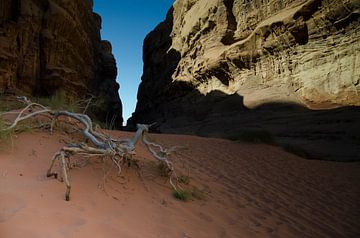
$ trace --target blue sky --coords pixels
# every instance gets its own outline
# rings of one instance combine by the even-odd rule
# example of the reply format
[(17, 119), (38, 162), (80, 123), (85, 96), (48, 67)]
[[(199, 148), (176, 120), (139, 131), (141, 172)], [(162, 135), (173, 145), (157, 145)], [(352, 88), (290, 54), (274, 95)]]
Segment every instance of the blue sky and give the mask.
[(120, 95), (123, 106), (123, 115), (125, 123), (135, 108), (137, 91), (140, 81), (143, 69), (142, 52), (143, 41), (146, 35), (165, 19), (167, 12), (175, 0), (105, 0), (94, 0), (94, 11), (102, 16), (102, 29), (101, 31), (102, 39), (108, 40), (112, 43), (113, 53), (116, 59), (118, 71), (117, 81), (120, 85)]

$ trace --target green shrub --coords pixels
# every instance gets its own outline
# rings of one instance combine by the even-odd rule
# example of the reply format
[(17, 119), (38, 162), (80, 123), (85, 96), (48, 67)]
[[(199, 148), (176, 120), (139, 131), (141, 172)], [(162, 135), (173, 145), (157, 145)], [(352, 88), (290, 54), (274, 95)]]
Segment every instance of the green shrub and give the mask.
[(191, 189), (180, 189), (176, 191), (173, 192), (173, 196), (177, 199), (183, 201), (187, 201), (191, 199), (203, 200), (207, 199), (206, 198), (204, 190), (201, 190), (195, 186), (194, 187), (193, 185)]
[(183, 201), (188, 201), (190, 199), (191, 195), (188, 191), (184, 190), (178, 190), (173, 192), (173, 196), (177, 199)]
[(178, 182), (186, 185), (190, 183), (190, 179), (189, 176), (181, 175), (180, 176), (179, 175), (177, 179), (178, 181)]
[(20, 124), (16, 126), (15, 131), (16, 133), (29, 132), (32, 130), (31, 126), (24, 124)]
[(24, 104), (21, 102), (14, 100), (8, 100), (5, 96), (1, 95), (0, 95), (0, 113), (2, 112), (6, 112), (22, 108), (24, 107)]
[(66, 110), (72, 112), (77, 112), (80, 110), (79, 109), (76, 103), (68, 99), (65, 92), (62, 90), (58, 90), (53, 96), (46, 98), (38, 98), (38, 103), (39, 103), (54, 110)]
[(7, 128), (7, 126), (4, 121), (2, 117), (0, 115), (0, 149), (4, 149), (4, 147), (8, 146), (11, 142), (12, 135), (14, 131), (12, 130), (3, 130)]

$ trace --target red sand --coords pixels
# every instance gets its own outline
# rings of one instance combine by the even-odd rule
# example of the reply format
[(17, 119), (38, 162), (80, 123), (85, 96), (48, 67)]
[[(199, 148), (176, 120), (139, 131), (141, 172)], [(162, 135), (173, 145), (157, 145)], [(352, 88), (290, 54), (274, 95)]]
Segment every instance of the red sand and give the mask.
[[(197, 187), (206, 191), (206, 199), (184, 202), (173, 199), (169, 184), (157, 175), (153, 162), (142, 162), (141, 178), (134, 168), (124, 168), (121, 178), (112, 173), (105, 184), (105, 191), (99, 188), (102, 183), (103, 173), (101, 164), (94, 160), (84, 167), (71, 170), (72, 182), (71, 200), (67, 203), (63, 198), (64, 184), (53, 178), (46, 178), (45, 174), (51, 157), (63, 144), (62, 139), (69, 140), (64, 134), (51, 136), (40, 131), (18, 135), (12, 152), (0, 152), (0, 237), (159, 237), (189, 237), (193, 238), (210, 237), (360, 237), (359, 219), (360, 215), (359, 199), (360, 195), (360, 163), (342, 163), (305, 160), (285, 152), (279, 148), (266, 145), (237, 143), (225, 140), (176, 135), (151, 135), (155, 140), (168, 146), (177, 145), (187, 145), (187, 149), (180, 152), (172, 158), (177, 168), (185, 173), (189, 167), (191, 180)], [(137, 150), (138, 156), (146, 161), (154, 161), (141, 144)], [(131, 133), (113, 132), (122, 137), (130, 137)]]

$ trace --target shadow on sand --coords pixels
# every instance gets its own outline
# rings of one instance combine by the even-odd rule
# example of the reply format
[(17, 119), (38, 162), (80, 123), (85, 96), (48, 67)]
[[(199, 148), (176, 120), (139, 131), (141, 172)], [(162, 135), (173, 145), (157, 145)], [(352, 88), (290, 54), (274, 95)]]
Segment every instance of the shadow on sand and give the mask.
[(152, 111), (135, 114), (134, 121), (144, 123), (158, 122), (153, 128), (153, 132), (168, 133), (177, 133), (230, 139), (241, 141), (244, 133), (257, 135), (261, 138), (264, 134), (271, 134), (274, 139), (274, 143), (283, 147), (290, 152), (294, 153), (306, 158), (339, 161), (360, 161), (360, 112), (359, 107), (344, 107), (326, 110), (311, 110), (300, 105), (285, 103), (270, 103), (262, 105), (254, 109), (249, 109), (244, 106), (243, 97), (237, 94), (227, 95), (219, 91), (214, 91), (204, 96), (196, 90), (190, 91), (190, 87), (177, 82), (172, 89), (176, 91), (180, 89), (183, 95), (179, 97), (172, 97), (166, 102), (160, 104)]

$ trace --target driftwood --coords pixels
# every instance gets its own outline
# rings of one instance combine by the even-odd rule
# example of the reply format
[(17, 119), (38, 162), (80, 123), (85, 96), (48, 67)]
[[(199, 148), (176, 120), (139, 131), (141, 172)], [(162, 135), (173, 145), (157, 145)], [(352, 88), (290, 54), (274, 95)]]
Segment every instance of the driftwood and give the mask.
[(50, 133), (52, 133), (56, 121), (61, 117), (66, 117), (76, 121), (78, 123), (72, 124), (76, 129), (80, 129), (83, 135), (90, 143), (83, 142), (78, 144), (71, 144), (63, 147), (55, 153), (50, 162), (50, 165), (46, 173), (47, 177), (53, 177), (57, 178), (57, 174), (51, 170), (57, 160), (62, 168), (62, 173), (65, 185), (66, 185), (65, 198), (68, 202), (70, 198), (71, 183), (70, 176), (70, 157), (74, 155), (81, 155), (89, 157), (98, 157), (104, 159), (110, 159), (118, 170), (119, 175), (121, 172), (121, 165), (132, 160), (136, 154), (135, 149), (136, 144), (141, 140), (154, 158), (164, 164), (167, 168), (169, 172), (169, 180), (172, 187), (177, 190), (176, 185), (172, 182), (172, 177), (176, 177), (173, 165), (168, 159), (169, 154), (174, 151), (176, 146), (168, 149), (156, 143), (149, 141), (148, 134), (149, 128), (153, 125), (138, 124), (136, 134), (130, 139), (120, 139), (114, 138), (107, 134), (94, 130), (92, 120), (85, 114), (66, 111), (54, 111), (40, 104), (32, 102), (25, 97), (18, 97), (17, 99), (26, 104), (26, 107), (19, 111), (14, 121), (7, 126), (4, 130), (10, 130), (16, 127), (20, 122), (30, 118), (35, 117), (40, 115), (45, 116), (51, 120)]

